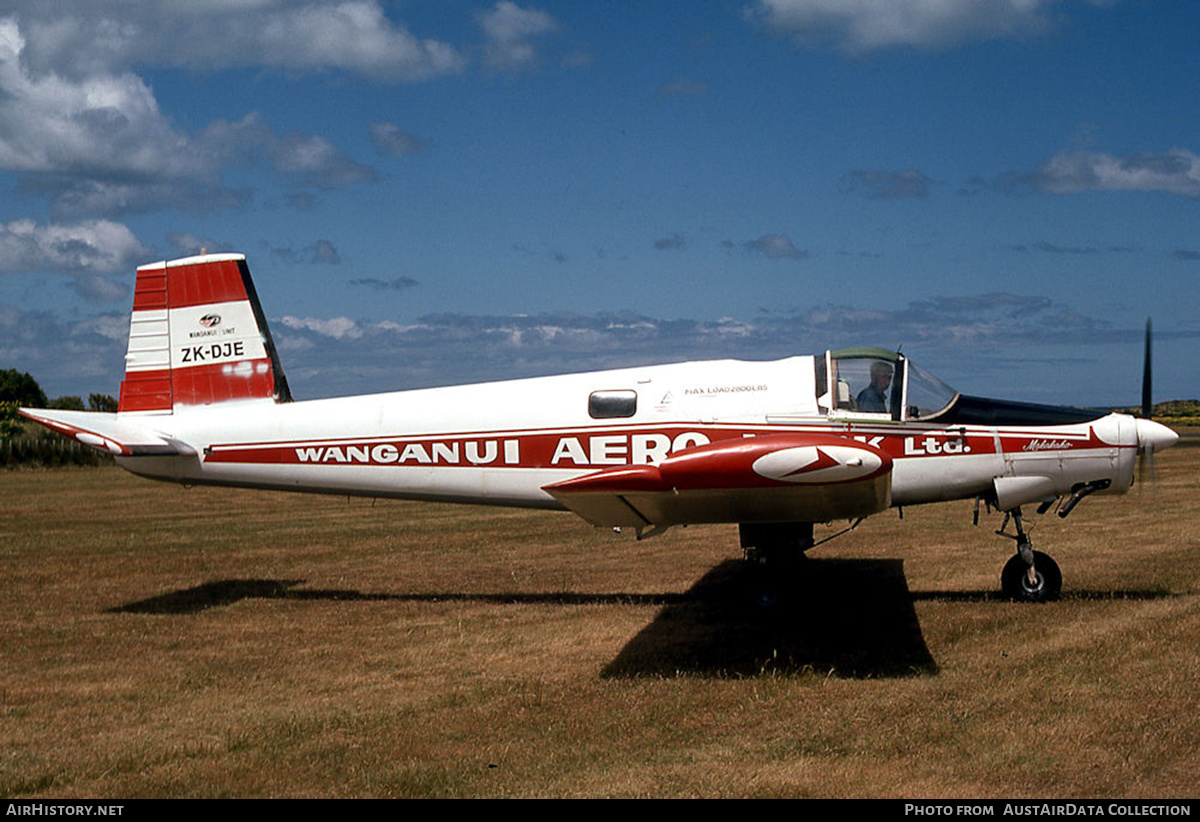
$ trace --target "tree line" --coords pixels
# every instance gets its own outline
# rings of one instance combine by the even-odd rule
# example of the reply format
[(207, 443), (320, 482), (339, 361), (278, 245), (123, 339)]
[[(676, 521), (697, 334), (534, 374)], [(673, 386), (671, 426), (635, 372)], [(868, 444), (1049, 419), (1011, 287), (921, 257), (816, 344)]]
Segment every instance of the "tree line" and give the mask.
[(112, 457), (24, 420), (16, 411), (21, 407), (116, 412), (118, 403), (111, 395), (94, 393), (88, 395), (86, 404), (81, 396), (69, 395), (49, 399), (31, 374), (13, 369), (0, 370), (0, 467), (82, 465), (111, 464)]

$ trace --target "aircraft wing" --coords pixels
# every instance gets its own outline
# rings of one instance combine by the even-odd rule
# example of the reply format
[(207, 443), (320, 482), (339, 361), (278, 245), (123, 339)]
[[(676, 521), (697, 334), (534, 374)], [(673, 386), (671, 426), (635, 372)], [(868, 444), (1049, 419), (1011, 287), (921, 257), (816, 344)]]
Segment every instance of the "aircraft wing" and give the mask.
[(676, 524), (716, 522), (808, 522), (867, 516), (890, 506), (892, 460), (886, 453), (870, 445), (844, 437), (819, 434), (780, 434), (716, 442), (678, 452), (656, 465), (630, 465), (601, 470), (547, 486), (543, 489), (566, 507), (594, 525), (605, 527), (664, 528)]
[(117, 414), (112, 413), (20, 408), (20, 414), (46, 427), (72, 438), (85, 445), (118, 456), (162, 456), (195, 454), (194, 450), (185, 444), (168, 438)]

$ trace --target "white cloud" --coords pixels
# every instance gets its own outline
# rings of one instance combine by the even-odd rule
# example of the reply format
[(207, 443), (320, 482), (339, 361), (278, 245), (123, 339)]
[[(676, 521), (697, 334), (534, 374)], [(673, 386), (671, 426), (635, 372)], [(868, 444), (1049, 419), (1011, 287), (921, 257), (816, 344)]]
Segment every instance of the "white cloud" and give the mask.
[(988, 40), (1043, 31), (1050, 25), (1047, 11), (1056, 0), (859, 0), (758, 0), (747, 13), (773, 32), (804, 44), (831, 42), (843, 50), (854, 53), (895, 46), (913, 46), (921, 48), (941, 48), (976, 40)]
[(104, 276), (77, 276), (72, 279), (70, 286), (78, 295), (88, 300), (106, 302), (123, 302), (128, 298), (130, 290), (128, 286)]
[(159, 111), (150, 88), (131, 72), (98, 74), (72, 80), (50, 72), (35, 77), (24, 65), (25, 38), (15, 19), (0, 19), (0, 168), (21, 172), (45, 172), (99, 177), (139, 175), (159, 178), (201, 175), (205, 162), (189, 149), (186, 136), (172, 128)]
[(726, 358), (769, 359), (855, 345), (902, 345), (935, 371), (962, 389), (985, 390), (994, 379), (1006, 387), (1012, 364), (1030, 346), (1049, 346), (1076, 353), (1095, 344), (1126, 346), (1136, 353), (1141, 333), (1139, 328), (1120, 329), (1039, 295), (989, 294), (930, 298), (889, 309), (834, 306), (761, 311), (752, 319), (725, 317), (718, 320), (662, 319), (631, 313), (584, 315), (566, 313), (491, 316), (448, 314), (422, 316), (417, 323), (354, 321), (347, 318), (285, 318), (275, 337), (293, 357), (283, 362), (297, 396), (329, 396), (689, 360)]
[(264, 158), (273, 170), (292, 177), (307, 185), (331, 187), (374, 180), (374, 172), (352, 160), (322, 136), (294, 132), (280, 136), (271, 131), (257, 112), (252, 112), (235, 122), (216, 120), (197, 136), (194, 143), (205, 154), (223, 165), (250, 164)]
[[(461, 71), (465, 61), (450, 45), (433, 40), (420, 40), (404, 28), (389, 21), (377, 2), (344, 2), (339, 4), (312, 3), (289, 9), (273, 8), (263, 21), (264, 27), (258, 32), (252, 32), (240, 14), (223, 15), (220, 24), (225, 36), (245, 32), (246, 46), (261, 49), (256, 59), (269, 66), (308, 69), (336, 68), (351, 70), (389, 80), (420, 80), (431, 76)], [(196, 57), (227, 61), (218, 54), (201, 54)]]
[(874, 170), (855, 170), (848, 173), (842, 178), (842, 189), (847, 193), (855, 193), (871, 199), (907, 199), (928, 197), (930, 180), (922, 173), (914, 169), (903, 169), (894, 171)]
[[(1136, 374), (1143, 329), (1138, 324), (1122, 329), (1041, 296), (988, 294), (937, 297), (887, 309), (840, 306), (763, 310), (752, 320), (659, 319), (633, 313), (582, 315), (567, 313), (488, 316), (451, 314), (431, 315), (407, 322), (285, 316), (271, 322), (296, 397), (333, 396), (690, 360), (729, 358), (762, 360), (856, 345), (898, 345), (939, 376), (964, 391), (994, 396), (1013, 392), (1012, 373), (1038, 371), (1048, 394), (1027, 399), (1098, 402), (1094, 379), (1079, 378), (1075, 387), (1086, 386), (1093, 396), (1066, 394), (1061, 383), (1063, 356), (1096, 372), (1110, 373), (1115, 365), (1111, 355), (1087, 352), (1107, 345), (1128, 353), (1129, 373)], [(128, 313), (108, 314), (79, 321), (62, 321), (51, 314), (0, 305), (0, 360), (35, 374), (49, 393), (113, 392), (121, 378)], [(1183, 329), (1159, 335), (1190, 351), (1199, 332)], [(1123, 386), (1111, 390), (1114, 401), (1125, 398)]]
[(415, 36), (402, 24), (389, 19), (378, 0), (347, 0), (331, 3), (318, 0), (259, 0), (252, 2), (221, 0), (116, 4), (106, 0), (74, 0), (65, 14), (62, 7), (34, 0), (15, 0), (13, 6), (28, 24), (31, 35), (36, 38), (29, 59), (33, 70), (84, 76), (121, 70), (135, 63), (150, 63), (199, 70), (219, 70), (234, 67), (254, 66), (293, 71), (344, 70), (391, 82), (417, 81), (463, 70), (467, 61), (451, 44)]
[(310, 318), (300, 318), (285, 314), (281, 319), (282, 323), (289, 328), (307, 330), (323, 336), (339, 340), (344, 339), (356, 339), (362, 336), (363, 331), (356, 321), (343, 316), (334, 317), (329, 319)]
[(79, 321), (64, 321), (47, 312), (26, 311), (12, 306), (0, 305), (0, 362), (11, 363), (20, 370), (31, 373), (50, 396), (96, 392), (116, 394), (121, 377), (129, 327), (129, 313), (99, 315)]
[(378, 278), (358, 278), (347, 281), (351, 286), (368, 287), (377, 291), (392, 290), (403, 290), (420, 285), (419, 281), (409, 277), (398, 277), (390, 280), (385, 280)]
[(50, 272), (77, 275), (92, 275), (125, 272), (151, 254), (125, 225), (104, 220), (94, 220), (71, 224), (55, 224), (39, 225), (32, 220), (18, 220), (7, 224), (0, 224), (0, 273)]
[(375, 122), (370, 125), (370, 137), (379, 154), (386, 156), (414, 156), (427, 150), (430, 146), (429, 141), (421, 139), (391, 123), (385, 122)]
[(500, 0), (490, 11), (480, 13), (478, 19), (486, 35), (485, 58), (488, 65), (494, 68), (511, 70), (530, 66), (537, 60), (532, 38), (552, 31), (558, 26), (548, 13), (532, 9), (523, 9), (508, 0)]
[(122, 345), (126, 345), (130, 328), (129, 316), (124, 313), (110, 313), (83, 319), (76, 323), (72, 333), (83, 335), (93, 334)]
[(1091, 190), (1126, 191), (1158, 191), (1200, 198), (1200, 156), (1184, 149), (1175, 149), (1161, 154), (1141, 154), (1122, 158), (1107, 154), (1079, 152), (1057, 155), (1044, 164), (1031, 178), (1037, 188), (1054, 194), (1068, 194)]
[(784, 259), (801, 259), (807, 257), (807, 252), (796, 248), (790, 239), (785, 234), (766, 234), (755, 240), (744, 243), (743, 247), (748, 251), (762, 254), (771, 260)]
[(341, 263), (340, 253), (331, 241), (324, 239), (319, 239), (314, 243), (299, 249), (292, 247), (280, 247), (271, 249), (271, 255), (289, 264), (322, 264), (337, 265)]
[[(168, 205), (187, 210), (245, 205), (253, 193), (224, 186), (225, 172), (237, 165), (265, 167), (289, 184), (320, 188), (339, 187), (375, 179), (373, 170), (354, 161), (322, 136), (302, 133), (277, 134), (254, 111), (235, 121), (217, 120), (193, 135), (181, 130), (161, 110), (150, 86), (130, 68), (137, 62), (213, 69), (253, 64), (293, 69), (301, 67), (273, 55), (270, 38), (294, 34), (291, 50), (310, 68), (356, 70), (353, 61), (366, 61), (379, 51), (402, 52), (402, 30), (384, 19), (377, 3), (355, 2), (336, 4), (262, 2), (245, 13), (226, 4), (202, 1), (172, 10), (170, 4), (110, 4), (82, 1), (65, 14), (60, 8), (17, 0), (8, 16), (0, 16), (0, 169), (21, 174), (27, 189), (51, 193), (57, 217), (134, 213)], [(358, 70), (401, 79), (415, 79), (399, 69), (358, 64)], [(213, 62), (192, 59), (199, 48), (212, 49)], [(189, 19), (198, 24), (194, 31), (184, 25)], [(333, 59), (337, 51), (353, 57)]]
[(98, 214), (113, 215), (140, 213), (169, 205), (185, 212), (194, 212), (217, 208), (236, 208), (245, 206), (253, 197), (253, 192), (246, 190), (233, 190), (221, 186), (215, 181), (188, 179), (132, 180), (125, 182), (103, 178), (91, 179), (52, 172), (40, 177), (34, 176), (29, 189), (43, 188), (57, 195), (54, 201), (54, 215), (59, 219), (75, 218)]
[(198, 255), (202, 253), (218, 253), (235, 251), (232, 247), (227, 244), (219, 242), (211, 238), (201, 238), (187, 232), (172, 232), (167, 235), (166, 240), (176, 251), (179, 256), (187, 256)]

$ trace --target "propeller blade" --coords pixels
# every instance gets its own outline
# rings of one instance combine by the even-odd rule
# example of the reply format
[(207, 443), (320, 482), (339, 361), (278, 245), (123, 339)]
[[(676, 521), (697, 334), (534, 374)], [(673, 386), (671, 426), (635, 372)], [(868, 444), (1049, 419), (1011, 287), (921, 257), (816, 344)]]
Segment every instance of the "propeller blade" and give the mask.
[(1138, 459), (1136, 471), (1138, 483), (1140, 487), (1148, 468), (1152, 486), (1155, 478), (1155, 452), (1173, 445), (1178, 441), (1178, 434), (1166, 426), (1151, 420), (1153, 408), (1152, 399), (1152, 322), (1149, 316), (1146, 322), (1142, 387), (1141, 419), (1136, 420), (1137, 444)]
[(1152, 329), (1151, 320), (1148, 316), (1146, 323), (1142, 385), (1142, 402), (1141, 417), (1150, 420), (1152, 411)]
[(1151, 488), (1156, 487), (1155, 466), (1155, 449), (1153, 444), (1139, 450), (1136, 469), (1137, 485), (1140, 489), (1148, 476)]
[(1155, 482), (1155, 451), (1163, 447), (1168, 447), (1178, 440), (1176, 434), (1163, 426), (1150, 422), (1153, 408), (1152, 399), (1152, 322), (1149, 316), (1146, 321), (1142, 386), (1141, 418), (1147, 422), (1138, 421), (1138, 437), (1139, 441), (1137, 470), (1138, 484), (1142, 483), (1148, 467), (1151, 485)]
[(1136, 426), (1138, 458), (1137, 475), (1140, 484), (1148, 466), (1151, 482), (1154, 480), (1154, 456), (1157, 451), (1170, 447), (1178, 442), (1179, 437), (1177, 433), (1165, 425), (1146, 419), (1136, 419)]

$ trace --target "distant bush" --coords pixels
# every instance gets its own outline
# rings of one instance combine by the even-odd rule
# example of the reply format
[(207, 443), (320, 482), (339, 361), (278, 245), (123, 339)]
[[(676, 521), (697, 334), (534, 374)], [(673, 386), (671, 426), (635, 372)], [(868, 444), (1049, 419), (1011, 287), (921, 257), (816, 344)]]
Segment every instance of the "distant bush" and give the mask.
[(17, 410), (19, 406), (16, 401), (2, 401), (0, 404), (0, 440), (6, 440), (13, 436), (20, 434), (23, 429)]
[[(1151, 415), (1152, 419), (1172, 427), (1191, 426), (1200, 426), (1200, 400), (1191, 399), (1167, 401), (1153, 405)], [(1141, 407), (1126, 407), (1113, 410), (1134, 415), (1140, 415)]]
[(82, 401), (81, 397), (73, 395), (65, 395), (50, 400), (44, 407), (57, 410), (74, 410), (83, 411), (87, 408)]
[(12, 402), (18, 405), (28, 407), (45, 407), (47, 403), (47, 398), (35, 379), (30, 374), (12, 369), (0, 370), (0, 402)]
[(114, 464), (111, 456), (81, 444), (74, 440), (31, 423), (15, 420), (17, 404), (13, 403), (1, 403), (0, 411), (0, 467), (6, 468), (27, 467), (94, 466)]
[(89, 411), (110, 412), (115, 413), (118, 409), (118, 401), (110, 395), (93, 393), (89, 395), (88, 404)]
[(49, 467), (75, 465), (86, 466), (112, 464), (112, 456), (81, 444), (76, 441), (26, 421), (18, 414), (18, 407), (35, 407), (68, 410), (116, 412), (118, 403), (111, 395), (91, 393), (86, 406), (80, 396), (64, 396), (49, 400), (31, 374), (12, 369), (0, 370), (0, 467), (35, 466)]

